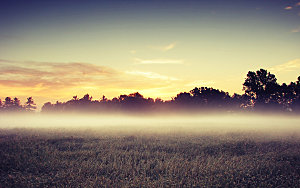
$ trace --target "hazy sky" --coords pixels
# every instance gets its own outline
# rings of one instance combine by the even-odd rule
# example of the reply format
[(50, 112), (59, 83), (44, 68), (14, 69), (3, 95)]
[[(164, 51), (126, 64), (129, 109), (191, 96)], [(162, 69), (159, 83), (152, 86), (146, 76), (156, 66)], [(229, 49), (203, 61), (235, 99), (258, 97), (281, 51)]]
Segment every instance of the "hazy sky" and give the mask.
[(104, 94), (109, 98), (123, 94), (138, 91), (148, 97), (160, 97), (164, 99), (169, 99), (181, 91), (189, 91), (195, 87), (208, 86), (228, 91), (232, 94), (235, 92), (242, 93), (242, 84), (249, 70), (255, 71), (260, 68), (264, 68), (275, 74), (279, 83), (295, 81), (300, 74), (300, 0), (207, 0), (181, 1), (171, 0), (141, 1), (120, 0), (100, 1), (76, 0), (38, 0), (34, 1), (6, 0), (0, 1), (0, 96), (2, 100), (7, 96), (17, 96), (21, 98), (32, 96), (40, 103), (50, 101), (71, 99), (74, 94), (80, 97), (89, 92), (97, 100)]

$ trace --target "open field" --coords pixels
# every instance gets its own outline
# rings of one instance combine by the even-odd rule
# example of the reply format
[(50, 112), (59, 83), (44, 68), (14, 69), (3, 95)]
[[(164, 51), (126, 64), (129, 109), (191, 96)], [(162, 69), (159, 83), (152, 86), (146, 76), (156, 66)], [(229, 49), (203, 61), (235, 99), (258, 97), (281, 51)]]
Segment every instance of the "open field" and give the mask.
[[(115, 122), (110, 119), (96, 121), (96, 116), (87, 120), (75, 118), (69, 120), (58, 118), (52, 121), (44, 121), (44, 127), (38, 125), (40, 121), (27, 119), (21, 122), (16, 119), (10, 123), (9, 117), (1, 119), (0, 140), (0, 181), (1, 187), (95, 187), (103, 186), (114, 187), (230, 187), (300, 187), (300, 153), (299, 118), (291, 117), (271, 117), (267, 118), (259, 117), (225, 117), (216, 118), (208, 117), (193, 118), (186, 117), (181, 120), (174, 118), (168, 120), (148, 118), (138, 118), (126, 119), (118, 118)], [(91, 126), (92, 122), (96, 126)]]

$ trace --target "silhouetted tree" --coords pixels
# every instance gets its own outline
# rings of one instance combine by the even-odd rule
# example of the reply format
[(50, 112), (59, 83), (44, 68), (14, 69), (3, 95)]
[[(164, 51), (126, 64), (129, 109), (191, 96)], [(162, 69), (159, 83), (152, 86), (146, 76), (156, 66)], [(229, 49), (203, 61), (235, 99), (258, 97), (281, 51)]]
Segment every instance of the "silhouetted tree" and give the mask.
[(197, 87), (190, 91), (194, 104), (195, 104), (199, 105), (197, 106), (202, 108), (204, 107), (215, 108), (223, 108), (229, 106), (230, 100), (231, 98), (227, 92), (221, 91), (217, 89), (205, 87), (197, 88)]
[(103, 95), (101, 99), (99, 100), (102, 102), (107, 102), (109, 100)]
[(55, 111), (60, 112), (65, 110), (65, 104), (61, 102), (57, 101), (56, 102), (54, 106)]
[(86, 101), (87, 102), (92, 100), (92, 98), (89, 94), (85, 94), (87, 95), (84, 95), (82, 99), (79, 100)]
[(275, 76), (266, 70), (262, 69), (259, 70), (255, 72), (249, 71), (243, 85), (243, 89), (245, 93), (250, 99), (249, 103), (253, 106), (257, 108), (273, 107), (278, 107), (278, 97), (279, 85), (277, 84), (277, 80)]
[(137, 93), (132, 93), (128, 95), (120, 95), (118, 99), (121, 106), (124, 110), (129, 110), (129, 111), (142, 109), (144, 110), (147, 108), (151, 108), (154, 103), (154, 100), (150, 98), (146, 99), (140, 93), (136, 92)]
[(136, 98), (139, 99), (137, 98), (141, 99), (144, 98), (143, 95), (142, 95), (138, 92), (134, 93), (132, 93), (127, 96), (129, 97)]
[(192, 102), (192, 97), (190, 93), (188, 92), (182, 92), (178, 94), (177, 95), (174, 99), (175, 104), (181, 105), (181, 106), (186, 108), (187, 107), (191, 105), (193, 101)]
[(73, 100), (76, 101), (78, 100), (77, 94), (76, 96), (73, 96)]
[(231, 98), (230, 101), (230, 105), (233, 109), (237, 109), (244, 108), (245, 101), (243, 95), (242, 95), (235, 93), (234, 94)]
[(289, 86), (288, 85), (289, 90), (289, 94), (291, 97), (291, 101), (289, 107), (290, 105), (291, 110), (298, 112), (300, 111), (300, 76), (299, 76), (297, 81), (295, 82), (291, 82)]
[(19, 111), (23, 110), (23, 108), (21, 104), (19, 99), (18, 99), (16, 96), (13, 100), (12, 110), (15, 111)]
[(0, 111), (3, 110), (3, 103), (1, 99), (0, 100)]
[(13, 101), (10, 97), (6, 97), (5, 100), (4, 105), (4, 109), (7, 111), (11, 110), (13, 106)]
[(44, 103), (44, 104), (41, 109), (43, 113), (44, 112), (51, 112), (55, 111), (55, 110), (54, 106), (55, 107), (51, 102), (48, 102)]
[(156, 104), (160, 105), (164, 103), (164, 101), (160, 98), (156, 98), (154, 102)]
[[(182, 109), (195, 111), (200, 110), (224, 110), (228, 111), (243, 110), (245, 109), (250, 110), (263, 109), (267, 108), (272, 109), (285, 109), (288, 111), (300, 111), (300, 76), (296, 82), (292, 82), (288, 85), (284, 83), (281, 85), (278, 84), (275, 76), (263, 69), (261, 69), (255, 72), (249, 71), (243, 85), (244, 95), (236, 94), (236, 93), (232, 96), (227, 92), (209, 87), (196, 87), (188, 92), (182, 92), (176, 95), (172, 100), (164, 101), (159, 98), (155, 99), (151, 98), (146, 98), (138, 92), (132, 93), (128, 95), (121, 95), (110, 100), (103, 95), (99, 100), (92, 100), (92, 96), (88, 94), (79, 99), (76, 95), (70, 100), (66, 102), (56, 102), (54, 105), (49, 102), (44, 104), (41, 111), (53, 111), (57, 112), (64, 111), (72, 111), (105, 112), (105, 113), (114, 111), (133, 112), (143, 112), (151, 110), (167, 110), (165, 111)], [(7, 108), (13, 104), (11, 98), (5, 98), (4, 107)]]
[(25, 107), (26, 111), (34, 111), (36, 108), (36, 103), (35, 105), (34, 101), (32, 97), (28, 97), (26, 103), (25, 102)]

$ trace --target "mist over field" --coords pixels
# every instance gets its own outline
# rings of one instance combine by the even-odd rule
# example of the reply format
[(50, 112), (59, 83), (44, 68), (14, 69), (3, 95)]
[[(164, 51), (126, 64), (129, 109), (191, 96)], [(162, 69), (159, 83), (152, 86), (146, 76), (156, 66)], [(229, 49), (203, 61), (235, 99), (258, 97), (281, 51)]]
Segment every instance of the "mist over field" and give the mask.
[(300, 134), (300, 117), (289, 115), (280, 115), (236, 114), (185, 115), (149, 116), (125, 115), (115, 114), (117, 115), (96, 115), (64, 114), (57, 115), (33, 114), (7, 115), (2, 114), (1, 116), (0, 123), (1, 129), (29, 129), (37, 131), (39, 130), (43, 132), (45, 131), (82, 132), (93, 135), (112, 134), (131, 134), (135, 135), (144, 134), (201, 134), (224, 134), (232, 132), (241, 133), (253, 133), (282, 136), (290, 136), (292, 135), (298, 137)]
[(55, 187), (59, 186), (84, 187), (135, 187), (139, 186), (154, 187), (170, 187), (174, 186), (201, 187), (300, 187), (300, 117), (288, 115), (222, 114), (141, 116), (133, 115), (112, 115), (108, 116), (68, 114), (45, 115), (37, 113), (29, 115), (16, 115), (2, 114), (0, 118), (0, 183), (5, 187)]

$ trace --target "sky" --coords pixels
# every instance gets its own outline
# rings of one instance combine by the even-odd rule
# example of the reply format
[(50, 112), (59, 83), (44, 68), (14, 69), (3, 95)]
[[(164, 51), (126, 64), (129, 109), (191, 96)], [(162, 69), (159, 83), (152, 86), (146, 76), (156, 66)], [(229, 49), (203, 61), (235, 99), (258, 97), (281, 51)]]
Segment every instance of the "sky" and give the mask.
[(238, 93), (243, 94), (242, 85), (248, 71), (255, 71), (263, 67), (275, 75), (279, 83), (295, 81), (300, 74), (300, 0), (187, 0), (183, 1), (175, 0), (110, 0), (105, 1), (77, 0), (0, 0), (0, 99), (17, 96), (21, 99), (32, 96), (39, 105), (48, 102), (65, 101), (76, 95), (81, 97), (88, 92), (95, 99), (99, 99), (104, 95), (110, 98), (138, 91), (146, 97), (170, 99), (180, 92), (189, 91), (195, 87), (212, 87), (226, 91), (231, 94)]

